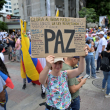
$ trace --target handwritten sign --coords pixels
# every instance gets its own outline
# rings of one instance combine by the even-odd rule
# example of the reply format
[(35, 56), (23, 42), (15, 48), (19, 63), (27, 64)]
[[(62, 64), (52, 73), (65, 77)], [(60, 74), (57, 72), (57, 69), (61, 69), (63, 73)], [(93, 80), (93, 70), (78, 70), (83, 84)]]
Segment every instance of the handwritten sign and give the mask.
[(83, 56), (84, 54), (85, 41), (86, 23), (86, 19), (84, 18), (78, 18), (60, 17), (32, 17), (30, 18), (31, 34), (31, 42), (32, 46), (31, 47), (32, 52), (32, 57), (35, 58), (40, 58), (45, 57), (49, 55), (53, 55), (57, 57), (61, 57), (76, 56)]

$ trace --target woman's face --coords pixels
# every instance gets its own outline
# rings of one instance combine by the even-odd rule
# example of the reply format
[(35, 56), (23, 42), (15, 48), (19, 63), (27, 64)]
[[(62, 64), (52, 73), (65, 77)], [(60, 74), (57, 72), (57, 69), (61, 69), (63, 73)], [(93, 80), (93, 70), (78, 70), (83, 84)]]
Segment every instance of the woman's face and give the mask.
[(62, 66), (63, 62), (61, 61), (59, 61), (53, 64), (52, 65), (52, 70), (56, 71), (54, 72), (59, 72), (62, 68)]

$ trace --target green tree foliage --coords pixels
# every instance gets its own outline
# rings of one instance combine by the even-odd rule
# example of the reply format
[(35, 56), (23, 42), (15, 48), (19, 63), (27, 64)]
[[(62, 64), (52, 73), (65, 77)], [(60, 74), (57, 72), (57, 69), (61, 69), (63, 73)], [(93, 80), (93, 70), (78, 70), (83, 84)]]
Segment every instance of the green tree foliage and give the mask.
[(87, 8), (94, 8), (96, 12), (97, 18), (97, 20), (99, 20), (99, 16), (102, 16), (107, 15), (110, 21), (110, 0), (87, 0), (86, 5)]
[(0, 30), (6, 30), (7, 32), (8, 29), (7, 24), (4, 22), (0, 21)]
[(81, 18), (82, 18), (86, 17), (86, 21), (87, 23), (91, 22), (95, 22), (96, 16), (96, 14), (95, 9), (91, 8), (87, 8), (83, 7), (79, 12), (80, 19)]
[(7, 3), (5, 0), (0, 0), (0, 11), (2, 9), (4, 4)]

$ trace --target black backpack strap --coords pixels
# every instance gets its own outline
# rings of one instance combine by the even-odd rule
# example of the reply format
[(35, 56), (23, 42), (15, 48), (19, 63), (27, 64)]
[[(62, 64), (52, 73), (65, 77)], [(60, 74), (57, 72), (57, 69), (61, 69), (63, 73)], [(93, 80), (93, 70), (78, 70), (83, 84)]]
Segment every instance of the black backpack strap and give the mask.
[(105, 51), (102, 51), (103, 54), (102, 54), (104, 58), (105, 54), (104, 56)]

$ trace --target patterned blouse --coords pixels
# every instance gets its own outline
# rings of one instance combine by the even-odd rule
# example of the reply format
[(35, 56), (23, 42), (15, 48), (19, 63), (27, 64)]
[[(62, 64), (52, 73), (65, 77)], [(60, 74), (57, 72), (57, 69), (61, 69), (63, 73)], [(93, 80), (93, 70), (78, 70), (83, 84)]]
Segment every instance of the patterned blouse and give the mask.
[(53, 76), (53, 75), (49, 73), (48, 75), (47, 84), (46, 93), (47, 91), (47, 103), (49, 106), (56, 107), (58, 109), (67, 109), (71, 103), (71, 96), (68, 88), (68, 84), (67, 82), (68, 78), (67, 73), (66, 71), (62, 71), (60, 75), (61, 76)]

